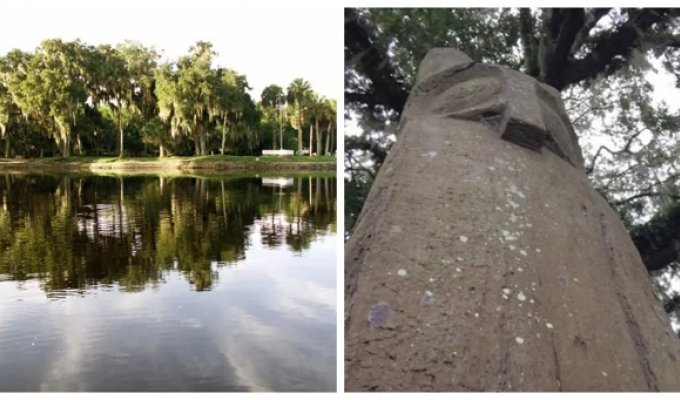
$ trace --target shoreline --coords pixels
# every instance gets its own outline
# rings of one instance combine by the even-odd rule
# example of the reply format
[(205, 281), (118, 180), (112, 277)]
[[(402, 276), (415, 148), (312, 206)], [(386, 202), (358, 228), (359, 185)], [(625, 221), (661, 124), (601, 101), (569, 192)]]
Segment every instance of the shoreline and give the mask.
[(331, 157), (307, 157), (303, 156), (286, 158), (276, 157), (234, 156), (191, 156), (189, 157), (166, 157), (162, 159), (155, 157), (131, 157), (127, 158), (107, 157), (85, 157), (26, 159), (6, 159), (0, 158), (0, 172), (54, 172), (133, 173), (154, 173), (162, 175), (179, 175), (195, 173), (214, 174), (237, 172), (336, 172), (336, 159)]

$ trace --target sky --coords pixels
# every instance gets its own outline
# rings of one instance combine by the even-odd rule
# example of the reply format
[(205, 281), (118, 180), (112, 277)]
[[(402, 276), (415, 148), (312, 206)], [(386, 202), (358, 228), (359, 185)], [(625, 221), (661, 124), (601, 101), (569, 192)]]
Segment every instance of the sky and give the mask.
[(168, 1), (118, 0), (111, 2), (72, 0), (46, 1), (24, 0), (2, 4), (2, 15), (7, 16), (0, 25), (0, 55), (14, 48), (32, 52), (45, 38), (78, 39), (94, 45), (105, 43), (116, 44), (128, 39), (163, 50), (163, 59), (172, 60), (187, 53), (190, 46), (198, 40), (210, 41), (218, 54), (215, 65), (233, 69), (247, 76), (253, 98), (259, 100), (262, 89), (273, 82), (285, 89), (294, 78), (302, 77), (310, 82), (313, 89), (324, 96), (338, 99), (342, 85), (342, 12), (337, 5), (299, 1), (276, 2), (272, 1), (250, 0), (241, 5), (234, 1), (202, 0)]

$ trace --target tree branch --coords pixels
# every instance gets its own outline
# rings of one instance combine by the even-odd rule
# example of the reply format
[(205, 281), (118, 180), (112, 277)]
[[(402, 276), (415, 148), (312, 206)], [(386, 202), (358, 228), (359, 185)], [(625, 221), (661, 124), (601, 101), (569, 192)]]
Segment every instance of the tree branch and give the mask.
[(574, 84), (601, 74), (610, 75), (623, 66), (631, 55), (634, 49), (642, 47), (642, 36), (656, 24), (665, 21), (675, 13), (669, 9), (643, 9), (639, 10), (628, 10), (628, 21), (613, 31), (604, 33), (594, 38), (589, 39), (593, 46), (592, 50), (584, 59), (567, 62), (562, 65), (558, 74), (552, 75), (550, 80), (544, 81), (559, 90), (564, 89), (567, 85)]
[(562, 9), (556, 8), (550, 9), (544, 9), (544, 12), (548, 13), (547, 18), (547, 28), (546, 32), (548, 33), (550, 38), (554, 40), (558, 37), (559, 33), (560, 27), (563, 17), (562, 12), (561, 14)]
[[(573, 125), (580, 120), (590, 113), (594, 111), (608, 111), (612, 109), (614, 107), (610, 106), (605, 106), (603, 107), (588, 107), (588, 109), (584, 111), (576, 117), (572, 119), (572, 125)], [(570, 111), (574, 111), (573, 109), (571, 110), (567, 110)]]
[(599, 187), (606, 192), (608, 192), (610, 187), (614, 183), (616, 179), (621, 177), (641, 166), (639, 163), (635, 163), (623, 170), (610, 175), (605, 175), (602, 179), (607, 181), (606, 185)]
[[(663, 180), (659, 180), (658, 177), (655, 182), (650, 184), (645, 188), (644, 189), (640, 189), (640, 192), (651, 192), (656, 187), (678, 179), (679, 177), (680, 179), (680, 173), (673, 173), (675, 174), (671, 174)], [(630, 190), (614, 190), (612, 192), (627, 192)]]
[(363, 23), (357, 11), (348, 7), (345, 11), (345, 47), (346, 63), (365, 75), (371, 81), (374, 104), (381, 104), (394, 110), (399, 114), (403, 110), (408, 94), (405, 88), (403, 79), (392, 66), (386, 50), (380, 48)]
[(591, 174), (594, 170), (595, 165), (597, 160), (601, 154), (602, 150), (606, 150), (608, 152), (613, 155), (617, 153), (613, 151), (606, 146), (605, 145), (601, 145), (596, 152), (591, 162), (590, 166), (586, 168), (586, 173), (587, 175)]
[(349, 161), (350, 165), (348, 168), (346, 165), (345, 169), (351, 173), (354, 177), (356, 172), (360, 172), (365, 174), (369, 176), (371, 180), (374, 180), (376, 172), (364, 166), (362, 162), (356, 158), (356, 156), (352, 154), (347, 154), (347, 161)]
[(539, 43), (535, 33), (535, 22), (530, 10), (527, 8), (520, 8), (519, 12), (521, 41), (523, 48), (524, 57), (523, 61), (528, 75), (536, 77), (540, 75), (540, 70), (538, 60), (538, 49)]
[(679, 308), (680, 308), (680, 296), (676, 296), (664, 303), (664, 309), (666, 313), (670, 313)]
[(676, 206), (669, 211), (657, 214), (651, 221), (644, 225), (636, 227), (632, 230), (631, 235), (633, 242), (637, 248), (648, 271), (654, 271), (662, 269), (672, 262), (680, 258), (680, 228), (680, 207)]
[(572, 47), (572, 51), (575, 52), (582, 46), (588, 37), (590, 31), (596, 26), (598, 22), (612, 10), (612, 8), (594, 8), (589, 10), (585, 17), (584, 23), (578, 34), (576, 39)]
[[(573, 44), (582, 28), (585, 22), (585, 10), (578, 8), (569, 8), (559, 10), (560, 19), (558, 28), (550, 27), (549, 30), (557, 29), (558, 35), (554, 36), (550, 47), (552, 51), (546, 51), (544, 63), (545, 69), (542, 74), (546, 82), (556, 81), (562, 72), (562, 70), (572, 52)], [(551, 20), (551, 24), (558, 22)]]
[(615, 201), (610, 204), (614, 205), (619, 206), (630, 202), (637, 199), (646, 197), (667, 196), (676, 201), (679, 198), (676, 196), (670, 196), (666, 193), (657, 192), (650, 189), (644, 191), (624, 199)]
[[(631, 231), (631, 237), (641, 256), (644, 263), (649, 271), (659, 270), (665, 267), (669, 264), (680, 259), (680, 203), (677, 196), (673, 196), (675, 203), (658, 213), (646, 224), (634, 227)], [(667, 182), (670, 179), (677, 178), (680, 174), (676, 174), (656, 184)], [(650, 192), (654, 185), (650, 185)]]
[(357, 103), (364, 104), (372, 108), (373, 107), (380, 104), (378, 101), (378, 99), (374, 93), (366, 93), (354, 92), (344, 91), (345, 104), (353, 103)]
[(354, 150), (360, 150), (369, 152), (373, 153), (373, 158), (376, 162), (381, 164), (387, 156), (388, 153), (387, 150), (374, 143), (360, 137), (349, 136), (345, 138), (345, 151), (348, 152)]
[(649, 128), (642, 128), (638, 130), (637, 129), (636, 133), (629, 137), (625, 144), (623, 148), (617, 151), (611, 150), (605, 145), (601, 145), (596, 152), (591, 162), (591, 164), (586, 170), (586, 174), (588, 175), (593, 172), (595, 165), (597, 159), (601, 153), (602, 149), (608, 152), (612, 155), (616, 155), (624, 153), (629, 152), (632, 145), (633, 141), (645, 131)]

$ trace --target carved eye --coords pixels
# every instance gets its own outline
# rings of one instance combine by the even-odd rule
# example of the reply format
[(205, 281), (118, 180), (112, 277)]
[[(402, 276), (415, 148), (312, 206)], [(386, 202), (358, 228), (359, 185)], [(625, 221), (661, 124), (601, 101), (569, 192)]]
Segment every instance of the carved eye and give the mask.
[(501, 82), (496, 77), (477, 77), (479, 78), (468, 79), (454, 85), (439, 95), (433, 103), (432, 113), (452, 117), (480, 120), (482, 116), (497, 115), (501, 113), (505, 107), (499, 95), (502, 90)]

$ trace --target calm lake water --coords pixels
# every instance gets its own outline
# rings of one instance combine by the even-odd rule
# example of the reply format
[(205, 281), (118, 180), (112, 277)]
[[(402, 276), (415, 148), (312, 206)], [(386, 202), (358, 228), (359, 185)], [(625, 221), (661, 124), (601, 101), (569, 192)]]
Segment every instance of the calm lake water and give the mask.
[(85, 175), (34, 175), (0, 174), (0, 391), (335, 391), (336, 373), (336, 181), (334, 177), (232, 177), (210, 178), (112, 177)]

